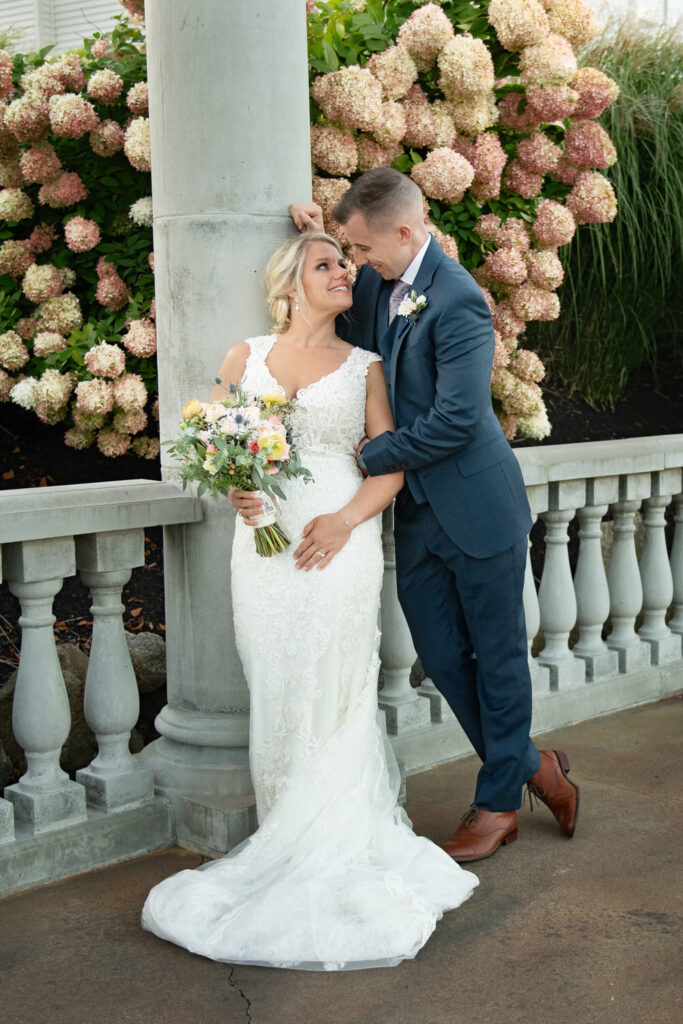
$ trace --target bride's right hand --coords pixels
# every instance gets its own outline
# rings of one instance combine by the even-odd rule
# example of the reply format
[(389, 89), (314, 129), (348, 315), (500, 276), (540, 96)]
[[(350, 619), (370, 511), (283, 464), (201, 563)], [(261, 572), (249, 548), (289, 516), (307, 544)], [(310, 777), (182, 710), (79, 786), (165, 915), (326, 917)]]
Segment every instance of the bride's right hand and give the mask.
[(228, 497), (236, 511), (241, 517), (246, 525), (253, 526), (257, 525), (255, 518), (263, 513), (263, 500), (257, 496), (252, 492), (240, 490), (232, 486), (228, 493)]

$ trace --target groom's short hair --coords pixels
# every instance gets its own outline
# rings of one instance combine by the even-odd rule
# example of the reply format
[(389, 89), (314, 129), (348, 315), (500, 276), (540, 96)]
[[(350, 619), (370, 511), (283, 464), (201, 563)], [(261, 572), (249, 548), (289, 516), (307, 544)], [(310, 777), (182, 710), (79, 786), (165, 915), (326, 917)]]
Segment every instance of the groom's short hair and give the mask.
[(383, 224), (390, 228), (413, 215), (421, 216), (423, 206), (422, 191), (411, 178), (392, 168), (382, 167), (373, 169), (361, 175), (343, 195), (333, 208), (332, 215), (340, 224), (344, 224), (356, 213), (362, 214), (366, 223), (376, 225)]

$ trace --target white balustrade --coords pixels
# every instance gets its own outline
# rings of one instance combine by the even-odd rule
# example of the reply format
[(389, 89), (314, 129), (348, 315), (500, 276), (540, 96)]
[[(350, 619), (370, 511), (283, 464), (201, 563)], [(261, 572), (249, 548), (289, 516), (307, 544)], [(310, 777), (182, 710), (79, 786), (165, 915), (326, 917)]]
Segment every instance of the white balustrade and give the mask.
[(635, 528), (634, 517), (641, 504), (640, 499), (618, 501), (612, 505), (613, 527), (613, 543), (608, 575), (612, 629), (607, 640), (608, 648), (618, 651), (620, 672), (628, 672), (648, 666), (651, 662), (649, 646), (638, 637), (635, 631), (635, 621), (642, 607), (643, 592), (635, 544)]
[(608, 509), (608, 504), (588, 505), (578, 510), (579, 523), (579, 551), (574, 579), (574, 584), (577, 602), (577, 622), (579, 629), (579, 637), (573, 649), (574, 655), (584, 660), (586, 665), (586, 680), (592, 681), (615, 674), (618, 670), (618, 656), (615, 651), (609, 650), (602, 637), (603, 626), (609, 614), (610, 606), (609, 589), (602, 554), (602, 537), (601, 522)]
[(123, 629), (121, 595), (122, 587), (129, 580), (132, 568), (144, 564), (144, 529), (85, 535), (76, 540), (76, 562), (82, 581), (91, 589), (93, 622), (92, 642), (86, 681), (84, 703), (85, 718), (97, 738), (98, 754), (87, 768), (78, 771), (76, 777), (85, 787), (89, 804), (111, 810), (151, 799), (154, 794), (154, 777), (152, 772), (141, 767), (129, 751), (130, 734), (139, 716), (139, 693)]
[[(681, 636), (673, 633), (666, 624), (666, 614), (673, 598), (673, 578), (667, 550), (665, 535), (665, 510), (671, 502), (671, 495), (658, 493), (662, 486), (666, 487), (669, 482), (665, 477), (673, 475), (671, 470), (666, 474), (654, 473), (652, 482), (653, 496), (645, 499), (643, 520), (645, 531), (645, 537), (640, 562), (640, 570), (643, 593), (643, 622), (638, 632), (639, 637), (650, 645), (653, 664), (658, 665), (681, 659)], [(680, 487), (680, 470), (677, 474), (676, 485)]]
[(673, 614), (668, 624), (670, 629), (675, 633), (683, 634), (683, 493), (678, 493), (674, 499), (674, 537), (670, 561), (673, 585)]
[(397, 735), (404, 731), (426, 725), (431, 721), (430, 704), (424, 701), (410, 683), (411, 670), (416, 658), (416, 653), (406, 621), (398, 600), (396, 580), (396, 562), (393, 526), (393, 505), (384, 511), (382, 537), (384, 553), (384, 574), (381, 593), (381, 634), (380, 655), (383, 677), (383, 686), (379, 693), (379, 706), (385, 712), (387, 731), (390, 735)]
[[(545, 541), (546, 551), (543, 571), (539, 590), (540, 618), (545, 644), (539, 655), (539, 662), (550, 669), (550, 685), (553, 690), (585, 682), (585, 664), (575, 657), (569, 647), (569, 637), (577, 617), (577, 606), (569, 559), (567, 528), (575, 513), (575, 508), (550, 508), (541, 515), (546, 527)], [(559, 497), (554, 497), (554, 504), (559, 503)]]
[(17, 783), (5, 789), (5, 797), (13, 803), (16, 820), (30, 833), (40, 833), (85, 819), (85, 791), (80, 784), (72, 782), (60, 766), (61, 749), (68, 736), (70, 727), (70, 709), (54, 642), (52, 605), (65, 577), (74, 573), (74, 543), (71, 537), (11, 543), (3, 548), (4, 572), (12, 592), (19, 599), (21, 606), (20, 626), (22, 630), (21, 653), (14, 695), (12, 721), (15, 738), (24, 750), (28, 769)]

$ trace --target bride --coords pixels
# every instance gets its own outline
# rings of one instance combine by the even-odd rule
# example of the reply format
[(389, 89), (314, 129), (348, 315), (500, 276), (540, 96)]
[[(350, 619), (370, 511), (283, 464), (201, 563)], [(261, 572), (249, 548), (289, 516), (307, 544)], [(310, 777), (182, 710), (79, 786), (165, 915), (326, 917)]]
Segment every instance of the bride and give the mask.
[(397, 801), (399, 769), (377, 715), (378, 614), (383, 565), (379, 515), (403, 485), (402, 473), (363, 479), (354, 458), (359, 440), (393, 429), (380, 357), (338, 339), (334, 320), (351, 306), (351, 285), (341, 249), (331, 237), (315, 231), (287, 241), (271, 258), (265, 275), (274, 333), (237, 344), (228, 351), (219, 373), (224, 384), (238, 381), (251, 396), (276, 390), (295, 400), (294, 433), (303, 464), (313, 473), (313, 483), (300, 478), (286, 481), (279, 521), (293, 546), (269, 559), (256, 554), (252, 531), (255, 498), (236, 491), (232, 500), (239, 513), (232, 553), (232, 584), (236, 639), (250, 690), (250, 761), (259, 822), (258, 831), (225, 857), (176, 874), (152, 888), (143, 909), (142, 926), (162, 938), (218, 961), (317, 970), (335, 970), (395, 965), (417, 954), (444, 911), (458, 907), (479, 882), (428, 839), (416, 836)]

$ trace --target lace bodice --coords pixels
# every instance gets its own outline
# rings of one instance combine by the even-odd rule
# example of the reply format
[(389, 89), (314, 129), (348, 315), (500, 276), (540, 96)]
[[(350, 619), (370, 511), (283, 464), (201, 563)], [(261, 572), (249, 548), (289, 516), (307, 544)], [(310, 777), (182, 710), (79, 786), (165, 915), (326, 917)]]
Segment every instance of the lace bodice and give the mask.
[[(292, 421), (294, 441), (301, 451), (304, 464), (306, 450), (328, 454), (335, 453), (354, 455), (358, 444), (365, 434), (365, 387), (358, 385), (365, 380), (368, 366), (373, 362), (380, 361), (380, 356), (355, 347), (342, 365), (305, 388), (300, 389), (296, 394), (297, 404)], [(243, 386), (250, 395), (258, 395), (280, 386), (269, 370), (266, 362), (268, 355), (276, 340), (276, 336), (271, 335), (249, 339), (250, 351), (243, 378)]]

